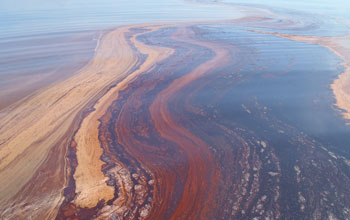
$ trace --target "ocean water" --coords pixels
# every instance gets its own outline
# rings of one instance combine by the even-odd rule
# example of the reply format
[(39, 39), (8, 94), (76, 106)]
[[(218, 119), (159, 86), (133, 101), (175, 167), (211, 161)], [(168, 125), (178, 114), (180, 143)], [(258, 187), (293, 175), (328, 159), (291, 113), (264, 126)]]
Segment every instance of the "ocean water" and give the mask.
[(61, 2), (33, 0), (27, 1), (23, 0), (13, 1), (6, 0), (0, 2), (0, 14), (1, 24), (0, 28), (1, 32), (0, 38), (3, 39), (7, 37), (16, 37), (25, 35), (45, 33), (55, 33), (64, 31), (93, 30), (113, 27), (120, 25), (140, 23), (176, 21), (209, 20), (233, 18), (240, 16), (238, 11), (233, 8), (213, 5), (199, 5), (178, 0), (159, 1), (151, 0), (136, 0), (131, 2), (126, 0), (120, 0), (84, 1), (80, 0), (74, 1), (59, 1)]
[[(199, 92), (194, 93), (193, 105), (213, 116), (210, 121), (206, 115), (186, 113), (177, 115), (178, 122), (196, 135), (201, 136), (199, 132), (204, 132), (204, 140), (216, 151), (224, 155), (225, 151), (220, 151), (221, 140), (226, 139), (220, 129), (215, 129), (215, 126), (222, 125), (234, 131), (254, 149), (257, 138), (267, 141), (281, 162), (283, 175), (281, 181), (269, 182), (271, 176), (267, 172), (272, 170), (264, 151), (260, 151), (265, 176), (261, 176), (263, 193), (273, 190), (271, 183), (281, 186), (282, 197), (281, 204), (294, 214), (303, 214), (298, 207), (293, 206), (299, 202), (297, 196), (301, 189), (306, 191), (312, 189), (313, 195), (306, 197), (309, 201), (324, 191), (323, 187), (335, 183), (340, 192), (349, 194), (340, 174), (335, 178), (325, 172), (334, 173), (336, 167), (331, 160), (325, 160), (310, 153), (310, 149), (316, 147), (318, 153), (323, 147), (349, 159), (350, 127), (345, 125), (344, 121), (333, 105), (335, 101), (329, 85), (344, 70), (340, 68), (341, 59), (327, 49), (317, 45), (298, 42), (260, 33), (250, 32), (251, 28), (286, 33), (325, 36), (339, 36), (348, 34), (350, 17), (347, 12), (350, 4), (342, 0), (336, 0), (332, 2), (318, 1), (266, 1), (220, 0), (216, 2), (201, 0), (200, 4), (190, 1), (168, 0), (164, 1), (146, 0), (104, 0), (100, 1), (66, 0), (59, 1), (31, 0), (1, 0), (0, 5), (0, 114), (6, 114), (7, 107), (45, 87), (69, 77), (86, 64), (92, 58), (99, 38), (110, 29), (122, 25), (141, 23), (231, 19), (240, 17), (249, 11), (235, 5), (266, 9), (270, 10), (283, 17), (293, 18), (297, 26), (286, 30), (283, 21), (274, 29), (275, 19), (271, 28), (247, 23), (235, 24), (222, 23), (197, 25), (196, 29), (202, 38), (210, 41), (225, 42), (240, 50), (236, 60), (242, 61), (235, 64), (235, 59), (225, 67), (211, 72), (198, 81), (204, 85)], [(298, 186), (295, 182), (294, 165), (300, 164), (307, 168), (311, 157), (319, 163), (319, 167), (309, 168), (311, 184)], [(176, 73), (162, 76), (166, 80), (160, 80), (158, 75), (150, 80), (159, 81), (159, 89), (166, 88), (173, 79), (187, 73), (182, 65), (176, 65)], [(204, 57), (200, 52), (184, 62), (190, 68), (195, 68), (196, 64), (213, 56), (209, 51)], [(237, 177), (231, 174), (232, 164), (222, 159), (220, 166), (234, 179)], [(175, 99), (183, 100), (193, 88), (194, 83), (189, 90), (184, 89)], [(159, 45), (158, 33), (150, 33), (150, 42)], [(170, 101), (169, 109), (180, 109), (187, 106)], [(166, 46), (174, 43), (165, 35), (160, 34), (163, 38), (162, 44)], [(177, 64), (184, 60), (180, 49), (176, 49), (179, 54)], [(166, 64), (157, 66), (162, 72), (167, 73)], [(154, 90), (144, 94), (146, 105), (150, 100), (149, 95)], [(233, 142), (230, 146), (234, 151), (240, 147)], [(313, 180), (320, 182), (320, 186), (313, 186)], [(233, 190), (223, 181), (223, 187)], [(135, 88), (144, 81), (135, 82)], [(337, 200), (333, 198), (337, 205), (341, 203)], [(145, 113), (140, 111), (139, 117)], [(202, 127), (208, 130), (197, 129)]]
[[(350, 3), (344, 0), (326, 1), (276, 1), (270, 0), (262, 2), (255, 0), (248, 1), (234, 0), (211, 1), (203, 0), (197, 2), (190, 0), (169, 0), (165, 1), (147, 0), (110, 0), (94, 1), (90, 0), (60, 1), (28, 0), (1, 0), (0, 5), (0, 94), (1, 100), (0, 109), (5, 107), (41, 88), (69, 76), (81, 67), (86, 64), (93, 54), (99, 36), (107, 29), (122, 25), (140, 23), (186, 21), (231, 19), (241, 17), (247, 11), (231, 6), (236, 4), (275, 10), (279, 13), (288, 14), (303, 23), (310, 20), (310, 24), (317, 23), (319, 27), (310, 31), (305, 30), (304, 34), (315, 35), (343, 35), (348, 32)], [(318, 15), (307, 17), (309, 13)], [(295, 33), (288, 29), (287, 33)]]
[[(262, 28), (262, 30), (291, 34), (314, 36), (341, 36), (348, 35), (350, 32), (350, 7), (350, 2), (342, 0), (330, 1), (321, 0), (315, 1), (303, 1), (299, 0), (295, 1), (289, 1), (281, 0), (283, 1), (270, 0), (261, 2), (256, 0), (247, 1), (237, 0), (221, 0), (217, 1), (209, 0), (187, 0), (190, 1), (196, 1), (207, 4), (212, 4), (221, 5), (229, 7), (235, 7), (239, 6), (251, 8), (248, 12), (254, 12), (253, 8), (265, 11), (266, 12), (265, 16), (270, 19), (274, 19), (274, 29)], [(294, 27), (291, 29), (288, 23), (282, 23), (285, 21), (293, 21)], [(259, 16), (263, 15), (260, 13), (253, 13), (253, 15)], [(280, 28), (277, 28), (280, 21), (281, 23)]]
[(292, 1), (286, 0), (267, 0), (263, 1), (255, 0), (244, 1), (240, 0), (222, 0), (221, 2), (252, 5), (267, 6), (273, 8), (285, 9), (296, 10), (303, 12), (319, 14), (323, 15), (336, 17), (346, 19), (350, 19), (350, 2), (346, 0), (334, 0), (330, 1), (326, 0), (307, 0), (309, 1), (297, 0)]
[(19, 0), (2, 0), (0, 6), (0, 110), (43, 87), (64, 79), (86, 64), (93, 54), (98, 39), (102, 30), (128, 24), (177, 21), (212, 20), (234, 18), (241, 16), (240, 12), (231, 7), (207, 5), (201, 5), (175, 0), (162, 1), (148, 0), (136, 0), (131, 2), (126, 0), (111, 0), (93, 1), (89, 0), (65, 1)]

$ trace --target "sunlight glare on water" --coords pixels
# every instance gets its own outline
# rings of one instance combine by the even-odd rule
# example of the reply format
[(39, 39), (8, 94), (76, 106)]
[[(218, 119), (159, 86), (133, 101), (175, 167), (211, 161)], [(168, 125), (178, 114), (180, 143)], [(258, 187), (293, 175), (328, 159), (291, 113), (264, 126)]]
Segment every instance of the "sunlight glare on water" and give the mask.
[(140, 23), (176, 21), (211, 20), (234, 18), (239, 17), (240, 13), (233, 8), (220, 6), (206, 5), (198, 5), (175, 0), (160, 1), (150, 0), (135, 0), (131, 3), (127, 0), (122, 0), (84, 1), (80, 0), (74, 1), (62, 1), (58, 2), (52, 1), (29, 0), (31, 1), (20, 0), (14, 1), (6, 0), (0, 2), (1, 21), (0, 32), (1, 30), (0, 38), (28, 34), (33, 34), (77, 30), (87, 30), (112, 27), (120, 25)]
[(292, 1), (288, 0), (266, 0), (262, 1), (258, 0), (251, 0), (247, 1), (237, 0), (224, 0), (221, 2), (230, 3), (247, 4), (248, 1), (252, 5), (259, 5), (266, 6), (274, 8), (289, 9), (313, 13), (324, 14), (329, 16), (342, 17), (340, 18), (350, 19), (350, 1), (346, 0), (331, 0), (333, 1), (325, 0), (307, 0), (309, 1), (301, 0), (296, 0)]

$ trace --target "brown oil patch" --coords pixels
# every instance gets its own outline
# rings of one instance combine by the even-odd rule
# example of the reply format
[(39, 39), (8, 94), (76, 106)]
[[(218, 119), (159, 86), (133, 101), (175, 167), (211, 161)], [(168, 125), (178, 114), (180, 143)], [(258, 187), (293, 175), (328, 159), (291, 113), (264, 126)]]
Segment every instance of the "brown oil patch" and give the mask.
[[(63, 186), (67, 184), (64, 177), (66, 172), (64, 154), (74, 130), (80, 120), (84, 109), (91, 108), (98, 98), (102, 96), (112, 85), (128, 76), (128, 80), (132, 79), (137, 73), (129, 75), (130, 71), (140, 64), (140, 59), (135, 55), (135, 51), (126, 40), (125, 34), (129, 29), (136, 26), (119, 28), (105, 35), (100, 44), (92, 61), (80, 71), (68, 79), (47, 88), (44, 88), (32, 95), (10, 107), (3, 109), (0, 114), (0, 182), (2, 186), (0, 190), (0, 213), (7, 218), (22, 218), (27, 219), (31, 217), (40, 218), (55, 216), (60, 205), (63, 200)], [(77, 201), (83, 206), (90, 206), (100, 199), (108, 200), (112, 195), (113, 191), (103, 183), (99, 182), (103, 176), (100, 167), (102, 163), (99, 158), (101, 150), (97, 147), (93, 127), (99, 123), (93, 121), (100, 111), (88, 114), (92, 121), (83, 125), (89, 128), (82, 131), (91, 133), (78, 133), (87, 135), (91, 139), (78, 139), (88, 144), (92, 144), (86, 152), (94, 157), (90, 161), (94, 166), (91, 172), (93, 184), (99, 184), (91, 195), (96, 196), (92, 200), (84, 198), (86, 189), (92, 185), (88, 181), (83, 183), (78, 179), (78, 191), (81, 195)], [(145, 54), (149, 54), (149, 58), (145, 67), (161, 56), (165, 56), (164, 51), (155, 49), (148, 53), (148, 47), (142, 47), (136, 41), (135, 46), (139, 46), (140, 51)], [(28, 203), (27, 210), (38, 210), (19, 213), (20, 205)], [(84, 163), (80, 142), (77, 147), (80, 162)], [(104, 107), (102, 99), (96, 104), (99, 108)], [(78, 167), (81, 179), (88, 178), (82, 173)], [(44, 173), (42, 167), (48, 164), (51, 164)], [(47, 172), (48, 176), (42, 175)]]
[[(182, 196), (177, 206), (170, 219), (204, 219), (207, 215), (208, 209), (214, 208), (216, 202), (211, 199), (215, 196), (216, 189), (215, 184), (220, 177), (220, 173), (216, 166), (216, 163), (211, 154), (206, 143), (175, 122), (176, 121), (169, 110), (168, 100), (187, 85), (219, 66), (224, 65), (230, 61), (229, 51), (224, 46), (216, 43), (196, 41), (191, 38), (192, 33), (185, 28), (180, 28), (172, 37), (181, 41), (202, 46), (214, 51), (215, 55), (212, 59), (199, 65), (196, 69), (182, 77), (174, 80), (167, 88), (160, 92), (155, 100), (149, 109), (156, 128), (162, 137), (177, 144), (180, 148), (187, 156), (189, 164), (187, 174), (184, 178), (186, 179)], [(166, 189), (170, 183), (165, 183), (160, 184)], [(206, 195), (208, 193), (205, 203), (202, 199), (202, 195)], [(209, 182), (207, 179), (208, 177), (212, 179)], [(162, 208), (167, 208), (165, 203)], [(209, 183), (214, 183), (210, 187)]]
[[(98, 136), (99, 136), (98, 130), (100, 124), (99, 120), (111, 104), (112, 101), (118, 97), (118, 91), (122, 90), (132, 80), (141, 73), (150, 69), (158, 61), (160, 61), (170, 55), (172, 50), (159, 47), (151, 47), (143, 44), (135, 40), (137, 34), (130, 39), (140, 53), (147, 55), (146, 61), (141, 65), (139, 69), (130, 74), (126, 78), (111, 89), (100, 99), (94, 107), (95, 110), (88, 115), (83, 121), (75, 137), (74, 138), (77, 143), (77, 155), (78, 165), (74, 175), (74, 177), (76, 184), (76, 191), (77, 197), (75, 200), (75, 204), (80, 207), (91, 208), (97, 205), (99, 201), (103, 200), (106, 202), (110, 200), (114, 197), (114, 188), (106, 184), (107, 179), (102, 172), (102, 165), (104, 164), (100, 159), (103, 153)], [(110, 36), (117, 39), (122, 39), (119, 43), (119, 52), (121, 57), (125, 57), (126, 60), (122, 60), (118, 63), (111, 64), (115, 72), (124, 71), (123, 65), (128, 66), (132, 64), (138, 58), (133, 53), (132, 48), (122, 49), (127, 43), (124, 34), (129, 28), (119, 29), (119, 36)], [(154, 31), (160, 27), (150, 27), (150, 31)]]

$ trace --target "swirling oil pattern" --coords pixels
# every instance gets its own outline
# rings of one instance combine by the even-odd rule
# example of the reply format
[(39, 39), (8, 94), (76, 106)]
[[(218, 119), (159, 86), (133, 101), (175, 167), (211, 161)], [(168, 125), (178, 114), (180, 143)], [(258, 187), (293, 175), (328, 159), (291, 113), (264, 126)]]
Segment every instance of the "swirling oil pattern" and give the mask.
[[(205, 19), (189, 22), (157, 22), (145, 24), (130, 24), (102, 31), (78, 32), (78, 38), (68, 38), (79, 52), (77, 62), (70, 59), (69, 46), (65, 45), (59, 53), (67, 55), (52, 65), (56, 72), (75, 71), (39, 84), (44, 84), (28, 90), (35, 91), (9, 104), (4, 101), (0, 116), (0, 219), (161, 219), (243, 219), (256, 220), (289, 219), (339, 220), (350, 219), (350, 126), (350, 37), (348, 33), (348, 23), (314, 14), (243, 4), (236, 5), (226, 1), (216, 2), (198, 1), (200, 7), (230, 7), (244, 14), (239, 18), (220, 20)], [(62, 35), (52, 47), (57, 48), (67, 35)], [(332, 23), (336, 24), (329, 35), (324, 32)], [(36, 46), (40, 45), (40, 39), (35, 38)], [(36, 72), (40, 65), (29, 70)], [(21, 67), (14, 68), (10, 71), (20, 71)], [(62, 63), (66, 63), (66, 69), (61, 69)], [(95, 45), (91, 41), (91, 37), (96, 38)]]
[[(140, 68), (139, 76), (131, 80), (118, 91), (96, 120), (96, 129), (102, 164), (103, 178), (107, 181), (98, 195), (80, 179), (92, 170), (79, 171), (79, 160), (83, 160), (86, 155), (77, 153), (77, 165), (71, 179), (76, 183), (66, 190), (66, 197), (72, 199), (63, 205), (59, 218), (76, 217), (84, 219), (87, 215), (102, 219), (108, 216), (117, 219), (329, 219), (349, 219), (349, 190), (347, 186), (350, 182), (348, 152), (344, 144), (350, 141), (345, 132), (349, 130), (331, 108), (332, 96), (326, 85), (330, 73), (337, 74), (338, 70), (330, 63), (320, 63), (319, 60), (331, 60), (337, 64), (338, 58), (322, 47), (300, 43), (264, 34), (247, 31), (239, 25), (226, 24), (210, 25), (182, 25), (165, 27), (149, 32), (149, 28), (130, 29), (132, 35), (137, 35), (136, 40), (154, 48), (173, 51), (166, 57), (152, 66)], [(318, 57), (305, 57), (306, 52), (300, 52), (300, 48), (317, 53)], [(76, 136), (72, 148), (80, 151)], [(278, 53), (280, 46), (285, 49), (283, 57)], [(80, 169), (89, 169), (85, 163)], [(336, 133), (329, 134), (329, 129)]]

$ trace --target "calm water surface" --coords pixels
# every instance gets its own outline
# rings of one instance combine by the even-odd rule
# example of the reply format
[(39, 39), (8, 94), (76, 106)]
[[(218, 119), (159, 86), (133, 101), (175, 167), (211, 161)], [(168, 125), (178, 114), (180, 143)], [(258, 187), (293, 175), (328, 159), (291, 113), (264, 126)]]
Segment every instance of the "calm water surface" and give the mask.
[[(301, 28), (314, 25), (315, 27), (296, 32), (311, 35), (345, 35), (348, 31), (348, 24), (350, 4), (345, 0), (327, 1), (267, 1), (261, 2), (253, 0), (247, 3), (237, 0), (226, 0), (215, 2), (203, 0), (201, 5), (190, 1), (170, 0), (166, 1), (144, 0), (136, 0), (131, 2), (126, 0), (104, 0), (96, 2), (91, 0), (85, 1), (81, 0), (71, 1), (16, 0), (16, 1), (5, 0), (0, 2), (0, 96), (3, 97), (0, 109), (23, 97), (41, 87), (67, 77), (87, 63), (93, 54), (96, 43), (103, 30), (125, 24), (158, 22), (177, 21), (212, 20), (235, 18), (242, 16), (245, 12), (238, 8), (232, 7), (233, 4), (244, 5), (269, 9), (277, 13), (291, 16), (296, 20), (300, 20)], [(294, 30), (273, 30), (290, 33), (296, 33)]]
[(63, 79), (84, 65), (91, 57), (101, 30), (127, 24), (156, 22), (201, 20), (234, 18), (242, 15), (238, 11), (231, 7), (207, 5), (198, 5), (175, 0), (165, 1), (145, 0), (137, 0), (132, 2), (124, 0), (82, 1), (70, 1), (50, 2), (37, 0), (29, 1), (22, 0), (14, 1), (5, 0), (0, 2), (0, 96), (3, 97), (0, 105), (0, 109), (12, 103), (41, 87), (54, 82), (58, 79)]
[[(207, 74), (189, 86), (189, 92), (197, 82), (201, 91), (195, 93), (190, 103), (208, 115), (194, 114), (187, 110), (176, 115), (176, 111), (172, 112), (179, 123), (210, 145), (218, 158), (224, 157), (220, 140), (229, 140), (219, 128), (223, 126), (233, 131), (256, 151), (254, 146), (261, 145), (257, 138), (266, 141), (281, 162), (283, 176), (275, 182), (269, 181), (274, 178), (270, 171), (275, 171), (262, 148), (256, 155), (260, 155), (265, 174), (261, 176), (261, 195), (271, 193), (271, 183), (281, 186), (281, 205), (286, 208), (281, 212), (290, 213), (297, 218), (304, 215), (299, 207), (294, 207), (298, 202), (298, 193), (303, 192), (311, 201), (326, 190), (333, 192), (329, 185), (336, 186), (340, 193), (348, 194), (348, 188), (341, 181), (340, 175), (335, 178), (331, 175), (336, 169), (345, 170), (345, 180), (348, 176), (348, 167), (335, 165), (334, 160), (318, 158), (314, 152), (324, 155), (334, 152), (339, 155), (338, 159), (349, 158), (350, 127), (346, 125), (339, 112), (333, 105), (335, 101), (329, 86), (342, 71), (340, 58), (324, 47), (308, 44), (249, 31), (253, 29), (305, 35), (330, 36), (341, 36), (349, 33), (350, 15), (350, 3), (344, 0), (326, 1), (277, 1), (268, 0), (263, 2), (259, 1), (225, 0), (213, 2), (206, 0), (200, 0), (200, 4), (196, 4), (191, 0), (186, 1), (170, 0), (163, 1), (149, 0), (108, 0), (96, 1), (88, 0), (64, 1), (24, 0), (2, 0), (0, 6), (0, 114), (6, 114), (6, 107), (46, 86), (65, 79), (81, 68), (92, 58), (99, 38), (111, 28), (122, 25), (140, 23), (206, 20), (217, 20), (239, 18), (249, 11), (235, 5), (261, 8), (271, 10), (271, 25), (261, 26), (222, 23), (201, 25), (193, 27), (201, 38), (215, 42), (224, 42), (239, 50), (237, 59)], [(160, 81), (158, 75), (145, 74), (139, 79), (158, 81), (159, 91), (168, 87), (172, 80), (190, 72), (187, 68), (195, 68), (197, 64), (208, 60), (215, 55), (209, 50), (205, 53), (199, 51), (182, 65), (183, 55), (187, 49), (186, 44), (177, 42), (179, 47), (175, 51), (180, 55), (168, 58), (168, 63), (181, 65), (171, 66), (172, 74), (164, 74), (164, 79)], [(139, 37), (151, 44), (174, 47), (177, 41), (168, 37), (177, 28), (173, 27)], [(311, 171), (306, 178), (311, 182), (303, 185), (296, 184), (295, 165), (303, 166), (305, 171)], [(175, 98), (181, 101), (169, 104), (171, 111), (180, 107), (174, 104), (181, 103), (188, 94), (184, 88)], [(231, 172), (232, 166), (224, 160), (219, 160), (221, 168), (235, 179)], [(151, 89), (149, 94), (143, 94), (145, 104), (149, 104), (158, 93)], [(170, 72), (166, 63), (155, 67), (154, 74)], [(348, 205), (336, 200), (338, 191), (334, 191), (330, 201), (336, 201), (340, 208)], [(296, 25), (288, 29), (284, 26), (290, 17)], [(238, 142), (231, 142), (232, 152), (240, 148)], [(334, 213), (345, 217), (343, 210), (328, 209)], [(317, 166), (309, 166), (310, 161), (317, 162)], [(276, 22), (274, 15), (281, 19), (281, 24)], [(313, 179), (322, 184), (313, 186)], [(259, 23), (268, 24), (269, 20)], [(326, 176), (323, 172), (331, 173)], [(222, 182), (224, 188), (226, 183)]]

